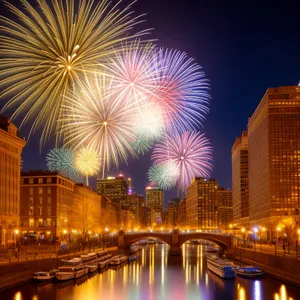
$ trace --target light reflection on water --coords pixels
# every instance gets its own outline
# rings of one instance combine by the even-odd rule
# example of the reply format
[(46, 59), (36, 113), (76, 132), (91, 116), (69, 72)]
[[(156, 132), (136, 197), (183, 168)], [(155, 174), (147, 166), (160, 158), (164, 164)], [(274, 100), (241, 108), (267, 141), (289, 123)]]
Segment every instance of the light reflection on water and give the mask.
[(14, 289), (0, 293), (1, 299), (30, 300), (88, 300), (92, 299), (119, 300), (125, 299), (134, 300), (144, 300), (169, 299), (173, 300), (214, 299), (262, 300), (266, 299), (285, 300), (299, 300), (300, 290), (292, 287), (283, 285), (278, 281), (267, 278), (256, 280), (250, 280), (237, 277), (235, 280), (224, 280), (207, 269), (205, 255), (202, 245), (184, 245), (182, 251), (182, 257), (168, 256), (168, 246), (151, 244), (145, 247), (139, 253), (138, 261), (89, 275), (72, 281), (38, 284), (30, 284)]

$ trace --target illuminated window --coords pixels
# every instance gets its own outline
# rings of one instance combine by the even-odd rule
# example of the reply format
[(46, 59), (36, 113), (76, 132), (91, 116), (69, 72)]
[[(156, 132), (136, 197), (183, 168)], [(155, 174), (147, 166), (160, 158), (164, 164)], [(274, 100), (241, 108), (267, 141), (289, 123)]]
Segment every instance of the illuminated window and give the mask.
[(38, 178), (38, 182), (39, 184), (43, 184), (43, 178)]
[(34, 183), (34, 179), (33, 178), (29, 178), (29, 184), (33, 184)]
[(38, 188), (38, 194), (43, 194), (43, 188)]
[(34, 227), (34, 219), (30, 218), (32, 219), (29, 219), (29, 227), (32, 227), (30, 228)]
[(29, 190), (29, 194), (32, 195), (33, 195), (34, 191), (35, 190), (31, 187)]
[(33, 205), (33, 197), (30, 197), (29, 200), (29, 204), (32, 205)]

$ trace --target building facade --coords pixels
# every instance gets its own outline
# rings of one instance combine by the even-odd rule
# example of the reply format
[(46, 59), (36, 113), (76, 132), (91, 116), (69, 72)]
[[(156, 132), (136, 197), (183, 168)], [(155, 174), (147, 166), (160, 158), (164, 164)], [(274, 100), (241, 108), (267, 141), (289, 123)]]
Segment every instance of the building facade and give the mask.
[(168, 226), (171, 227), (177, 226), (178, 222), (178, 217), (179, 207), (180, 199), (178, 198), (174, 198), (168, 202)]
[(264, 226), (268, 228), (268, 232), (274, 231), (280, 218), (293, 217), (299, 223), (300, 196), (300, 128), (300, 86), (286, 86), (288, 87), (269, 88), (263, 97), (248, 123), (248, 144), (249, 166), (249, 214), (251, 226), (258, 225)]
[(18, 238), (20, 221), (20, 183), (21, 161), (21, 156), (22, 150), (26, 144), (25, 140), (20, 135), (15, 125), (8, 119), (0, 115), (0, 246), (9, 246), (9, 244), (15, 244)]
[(226, 190), (222, 188), (219, 188), (216, 193), (217, 193), (217, 217), (218, 229), (229, 229), (232, 225), (230, 227), (230, 223), (231, 225), (233, 221), (233, 202), (232, 191), (230, 190)]
[(21, 220), (20, 225), (21, 237), (25, 243), (33, 243), (37, 241), (41, 243), (50, 240), (60, 240), (64, 234), (64, 231), (71, 226), (72, 218), (72, 210), (74, 191), (74, 182), (56, 172), (44, 171), (36, 171), (24, 172), (21, 173), (21, 185), (20, 216)]
[(180, 229), (185, 229), (186, 227), (186, 199), (182, 199), (179, 203), (178, 214), (178, 227), (182, 228)]
[(125, 206), (126, 204), (127, 197), (128, 191), (128, 186), (127, 182), (122, 175), (120, 175), (116, 177), (109, 177), (105, 179), (97, 179), (97, 192), (102, 195), (106, 195), (108, 197), (112, 200), (112, 202), (120, 204), (121, 206)]
[(218, 226), (217, 221), (217, 193), (218, 185), (215, 179), (211, 178), (207, 180), (197, 176), (187, 188), (186, 195), (186, 227), (190, 229), (217, 229)]
[(150, 186), (146, 188), (146, 206), (153, 210), (151, 221), (152, 223), (161, 224), (162, 224), (163, 220), (163, 212), (164, 194), (162, 190), (160, 188), (156, 187), (150, 187)]
[(75, 243), (79, 237), (86, 238), (88, 233), (95, 234), (101, 231), (101, 196), (90, 188), (81, 184), (77, 184), (57, 172), (43, 171), (39, 171), (22, 172), (21, 176), (20, 227), (20, 238), (22, 242), (31, 244), (38, 243), (47, 243), (55, 241), (68, 244)]
[(232, 186), (233, 208), (233, 222), (235, 227), (244, 226), (249, 227), (249, 198), (248, 175), (248, 135), (247, 131), (243, 131), (242, 136), (238, 137), (233, 145), (232, 150)]

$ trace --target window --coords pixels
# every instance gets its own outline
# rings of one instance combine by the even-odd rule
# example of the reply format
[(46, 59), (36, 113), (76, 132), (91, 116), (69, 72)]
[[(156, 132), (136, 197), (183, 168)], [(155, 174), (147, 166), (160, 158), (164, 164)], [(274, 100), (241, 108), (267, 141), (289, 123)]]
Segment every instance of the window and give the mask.
[(50, 183), (51, 185), (52, 181), (52, 178), (50, 177), (47, 178), (47, 183), (49, 184)]
[(29, 178), (29, 184), (33, 184), (34, 183), (34, 179), (33, 178)]
[(51, 216), (51, 206), (48, 206), (47, 209), (47, 215), (50, 216)]
[(39, 184), (43, 184), (43, 178), (38, 178), (38, 182)]
[(43, 194), (43, 188), (38, 188), (38, 194)]
[(51, 218), (47, 218), (47, 226), (51, 226)]
[(41, 197), (39, 197), (39, 204), (42, 205), (43, 203), (43, 198)]
[(44, 219), (40, 218), (38, 220), (38, 226), (41, 227), (43, 226), (43, 220)]
[(47, 200), (47, 204), (51, 204), (51, 197), (48, 197)]
[(30, 197), (29, 200), (29, 204), (32, 205), (33, 205), (33, 197)]
[(35, 190), (31, 187), (30, 186), (29, 193), (31, 195), (33, 195), (34, 191)]
[(29, 227), (32, 227), (30, 228), (34, 227), (34, 219), (29, 219)]
[(42, 213), (42, 207), (39, 207), (39, 214), (41, 217)]
[(51, 194), (51, 187), (48, 187), (47, 189), (47, 193), (48, 195)]
[(29, 209), (29, 215), (32, 216), (33, 216), (34, 211), (34, 207), (32, 206), (30, 206)]

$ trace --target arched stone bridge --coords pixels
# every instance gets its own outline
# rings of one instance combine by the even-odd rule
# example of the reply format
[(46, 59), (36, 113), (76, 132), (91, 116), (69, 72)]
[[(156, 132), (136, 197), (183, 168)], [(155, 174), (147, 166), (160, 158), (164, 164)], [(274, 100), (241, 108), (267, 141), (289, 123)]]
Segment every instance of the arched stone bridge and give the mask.
[(223, 253), (228, 249), (232, 247), (232, 237), (227, 235), (218, 234), (210, 233), (194, 232), (184, 233), (177, 230), (172, 230), (174, 231), (166, 233), (164, 232), (146, 232), (130, 233), (126, 233), (120, 230), (118, 238), (118, 247), (121, 248), (127, 249), (134, 243), (147, 238), (152, 237), (160, 240), (166, 243), (170, 246), (170, 250), (169, 254), (173, 255), (177, 254), (181, 254), (181, 248), (182, 244), (189, 240), (196, 239), (201, 239), (213, 242), (220, 246)]

